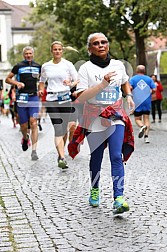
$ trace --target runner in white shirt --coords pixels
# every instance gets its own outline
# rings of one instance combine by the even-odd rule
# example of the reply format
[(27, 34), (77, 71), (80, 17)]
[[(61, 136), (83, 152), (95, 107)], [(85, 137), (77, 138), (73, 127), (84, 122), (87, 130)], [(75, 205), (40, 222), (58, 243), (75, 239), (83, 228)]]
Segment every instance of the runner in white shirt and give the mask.
[(102, 33), (94, 33), (89, 35), (87, 43), (88, 51), (90, 56), (90, 60), (82, 65), (79, 70), (79, 75), (78, 77), (80, 81), (77, 86), (78, 100), (81, 102), (85, 102), (83, 117), (83, 128), (85, 128), (87, 132), (86, 134), (91, 154), (90, 162), (89, 166), (90, 170), (91, 186), (89, 201), (90, 205), (95, 207), (99, 206), (100, 196), (99, 184), (101, 167), (104, 150), (107, 143), (111, 164), (111, 174), (113, 181), (113, 196), (114, 200), (113, 209), (113, 214), (122, 213), (129, 210), (128, 204), (123, 197), (124, 187), (124, 167), (122, 157), (122, 148), (124, 140), (125, 130), (125, 124), (129, 123), (128, 117), (123, 109), (122, 96), (121, 87), (127, 96), (128, 108), (134, 110), (134, 104), (127, 75), (123, 63), (120, 61), (111, 59), (109, 53), (109, 43), (107, 37)]
[[(116, 73), (117, 74), (113, 77), (114, 79), (107, 87), (96, 95), (89, 99), (88, 98), (88, 103), (98, 105), (111, 105), (113, 104), (122, 97), (121, 84), (127, 82), (129, 78), (127, 74), (126, 73), (125, 68), (122, 62), (118, 60), (111, 59), (109, 64), (104, 68), (102, 68), (99, 66), (94, 64), (90, 61), (87, 62), (79, 68), (79, 76), (80, 82), (77, 86), (77, 92), (83, 91), (89, 87), (93, 87), (95, 86), (103, 80), (104, 76), (105, 75), (112, 70), (112, 71)], [(89, 130), (90, 131), (96, 132), (105, 130), (106, 128), (101, 125), (100, 117), (96, 117), (98, 118), (90, 125)], [(124, 124), (122, 120), (115, 120), (110, 122), (112, 125), (116, 124), (120, 124), (124, 125)]]
[(59, 41), (54, 41), (51, 46), (51, 51), (53, 55), (53, 59), (51, 61), (47, 62), (42, 65), (40, 82), (39, 83), (39, 92), (41, 96), (43, 93), (45, 83), (47, 80), (47, 95), (46, 99), (47, 103), (47, 111), (50, 117), (52, 123), (54, 127), (55, 135), (55, 143), (58, 154), (58, 166), (63, 169), (68, 168), (67, 162), (66, 162), (64, 154), (64, 143), (63, 138), (67, 131), (67, 127), (69, 120), (71, 110), (71, 106), (70, 89), (73, 85), (76, 80), (77, 82), (78, 75), (76, 70), (73, 64), (69, 61), (63, 58), (62, 59), (63, 51), (63, 44)]

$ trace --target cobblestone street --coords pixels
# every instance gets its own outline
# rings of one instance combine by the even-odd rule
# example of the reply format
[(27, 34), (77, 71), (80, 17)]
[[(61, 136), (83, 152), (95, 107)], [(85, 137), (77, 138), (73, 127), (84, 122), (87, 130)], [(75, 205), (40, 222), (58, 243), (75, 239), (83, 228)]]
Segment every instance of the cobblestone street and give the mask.
[(0, 130), (0, 252), (77, 252), (81, 251), (86, 252), (154, 252), (167, 252), (167, 246), (167, 153), (167, 114), (163, 114), (162, 123), (151, 124), (150, 137), (150, 144), (145, 144), (143, 139), (138, 139), (138, 129), (134, 122), (133, 115), (131, 118), (134, 126), (135, 140), (135, 150), (125, 166), (126, 177), (125, 186), (125, 195), (130, 206), (130, 211), (120, 216), (114, 217), (112, 213), (112, 207), (113, 201), (108, 152), (106, 149), (102, 168), (100, 188), (101, 192), (101, 203), (99, 208), (92, 208), (88, 203), (90, 183), (89, 180), (89, 151), (86, 140), (78, 156), (73, 161), (66, 153), (69, 169), (63, 172), (57, 166), (57, 156), (53, 140), (53, 130), (48, 117), (45, 123), (42, 122), (43, 129), (39, 134), (39, 139), (37, 151), (39, 157), (39, 161), (31, 161), (31, 147), (25, 152), (22, 151), (21, 144), (21, 134), (18, 127), (13, 129), (11, 118), (1, 117)]

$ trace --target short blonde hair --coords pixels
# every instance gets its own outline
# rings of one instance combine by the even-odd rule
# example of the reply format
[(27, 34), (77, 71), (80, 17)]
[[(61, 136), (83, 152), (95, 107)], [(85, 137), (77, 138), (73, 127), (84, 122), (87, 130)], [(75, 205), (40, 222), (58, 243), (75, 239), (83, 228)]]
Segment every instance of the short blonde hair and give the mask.
[(53, 48), (53, 45), (58, 44), (56, 45), (61, 45), (64, 52), (65, 49), (66, 50), (78, 52), (78, 50), (71, 46), (65, 46), (67, 47), (63, 46), (62, 42), (58, 41), (54, 41), (51, 45), (51, 52)]
[(62, 46), (63, 50), (64, 48), (64, 47), (62, 43), (63, 42), (58, 41), (54, 41), (53, 43), (52, 41), (51, 48), (51, 52), (53, 48), (53, 45), (57, 44)]

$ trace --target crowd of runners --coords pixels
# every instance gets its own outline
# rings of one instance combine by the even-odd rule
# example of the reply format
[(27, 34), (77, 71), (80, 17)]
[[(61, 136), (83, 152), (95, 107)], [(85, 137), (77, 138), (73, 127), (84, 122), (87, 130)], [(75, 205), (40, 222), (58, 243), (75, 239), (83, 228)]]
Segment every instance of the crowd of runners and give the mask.
[[(11, 115), (13, 127), (19, 126), (22, 136), (21, 142), (22, 150), (25, 151), (32, 146), (31, 159), (36, 161), (40, 158), (37, 153), (38, 137), (38, 132), (42, 130), (41, 120), (45, 121), (46, 114), (48, 114), (54, 129), (54, 140), (58, 167), (67, 170), (68, 166), (64, 150), (67, 143), (69, 155), (73, 158), (79, 153), (79, 146), (86, 137), (90, 150), (90, 160), (89, 165), (91, 186), (90, 191), (89, 204), (94, 207), (98, 207), (100, 203), (100, 186), (99, 188), (101, 167), (104, 150), (108, 147), (110, 159), (111, 176), (113, 183), (113, 214), (120, 214), (129, 210), (129, 206), (124, 197), (124, 162), (128, 160), (134, 150), (134, 139), (133, 128), (129, 117), (124, 108), (123, 97), (125, 97), (130, 114), (134, 114), (135, 121), (139, 128), (138, 138), (144, 137), (145, 143), (149, 143), (150, 115), (152, 104), (153, 114), (153, 122), (155, 122), (155, 103), (152, 98), (158, 91), (162, 94), (163, 88), (158, 88), (159, 83), (154, 76), (150, 77), (146, 75), (145, 66), (141, 65), (137, 66), (136, 73), (133, 77), (129, 78), (123, 63), (110, 57), (108, 38), (102, 33), (93, 33), (88, 36), (87, 43), (87, 48), (89, 56), (89, 60), (82, 65), (77, 72), (74, 65), (63, 57), (63, 53), (65, 48), (60, 41), (54, 41), (50, 47), (52, 58), (50, 61), (46, 62), (41, 65), (34, 61), (34, 49), (30, 46), (23, 47), (23, 60), (14, 66), (6, 77), (6, 83), (11, 85), (11, 89), (0, 90), (1, 114), (7, 116)], [(162, 113), (159, 104), (158, 108), (159, 122), (161, 122)]]

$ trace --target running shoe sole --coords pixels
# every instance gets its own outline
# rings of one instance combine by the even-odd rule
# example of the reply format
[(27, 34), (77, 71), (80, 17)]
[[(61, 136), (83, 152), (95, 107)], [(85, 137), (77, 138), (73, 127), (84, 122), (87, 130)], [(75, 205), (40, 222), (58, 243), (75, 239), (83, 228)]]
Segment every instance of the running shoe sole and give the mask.
[(99, 202), (95, 203), (94, 203), (89, 200), (89, 202), (90, 206), (94, 207), (98, 207), (99, 206)]
[(146, 144), (150, 143), (149, 139), (144, 139), (144, 140)]
[(113, 213), (114, 215), (119, 214), (121, 214), (125, 212), (129, 211), (129, 207), (120, 206), (119, 208), (113, 209)]

